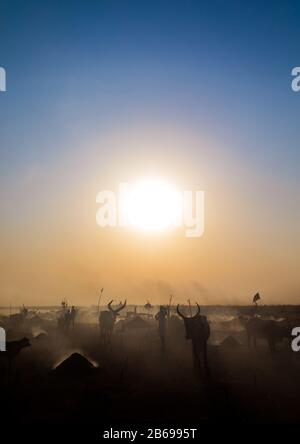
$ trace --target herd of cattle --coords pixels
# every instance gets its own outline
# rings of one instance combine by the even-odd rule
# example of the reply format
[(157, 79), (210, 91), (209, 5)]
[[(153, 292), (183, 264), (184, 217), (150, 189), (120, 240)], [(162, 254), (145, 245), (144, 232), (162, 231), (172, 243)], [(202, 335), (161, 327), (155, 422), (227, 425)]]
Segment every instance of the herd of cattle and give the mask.
[[(285, 318), (275, 319), (265, 319), (257, 315), (240, 315), (238, 320), (245, 330), (247, 334), (248, 344), (250, 348), (257, 348), (257, 339), (266, 339), (271, 352), (275, 352), (276, 344), (286, 338), (291, 338), (291, 331), (296, 322), (292, 322)], [(210, 336), (210, 330), (209, 323), (206, 316), (201, 315), (201, 310), (197, 303), (197, 311), (195, 315), (191, 316), (187, 316), (181, 312), (179, 306), (176, 307), (177, 315), (183, 319), (186, 332), (186, 338), (191, 339), (193, 343), (202, 342), (206, 343)], [(103, 340), (106, 341), (110, 339), (113, 332), (114, 327), (118, 314), (126, 307), (126, 301), (116, 309), (112, 308), (112, 300), (108, 305), (108, 310), (101, 311), (99, 316), (100, 334)], [(169, 322), (175, 321), (175, 314), (169, 317)]]
[[(176, 312), (168, 307), (166, 320), (167, 330), (170, 335), (176, 325), (184, 326), (186, 339), (190, 340), (192, 344), (194, 363), (208, 374), (207, 347), (207, 343), (210, 337), (211, 331), (210, 323), (207, 319), (207, 317), (202, 315), (198, 303), (196, 314), (188, 316), (177, 306)], [(276, 351), (276, 344), (286, 339), (291, 341), (291, 332), (296, 323), (285, 318), (277, 319), (270, 317), (267, 319), (255, 314), (250, 315), (241, 315), (236, 319), (245, 331), (247, 335), (249, 348), (257, 349), (258, 339), (264, 339), (267, 343), (272, 354)], [(115, 326), (123, 321), (116, 322), (126, 306), (126, 301), (115, 308), (112, 307), (113, 300), (107, 306), (107, 310), (103, 310), (99, 311), (98, 316), (100, 331), (100, 338), (103, 343), (109, 343), (112, 337)], [(32, 325), (37, 324), (41, 317), (34, 313), (31, 317), (24, 309), (19, 313), (13, 314), (9, 317), (2, 316), (0, 325), (4, 326), (4, 328), (18, 329), (27, 319)], [(0, 356), (5, 356), (11, 361), (19, 353), (22, 348), (30, 345), (29, 340), (24, 338), (19, 341), (15, 341), (7, 342), (6, 352), (1, 352)], [(59, 312), (57, 323), (58, 327), (61, 323), (63, 313)], [(131, 316), (140, 317), (135, 312)], [(156, 322), (152, 320), (152, 325)]]

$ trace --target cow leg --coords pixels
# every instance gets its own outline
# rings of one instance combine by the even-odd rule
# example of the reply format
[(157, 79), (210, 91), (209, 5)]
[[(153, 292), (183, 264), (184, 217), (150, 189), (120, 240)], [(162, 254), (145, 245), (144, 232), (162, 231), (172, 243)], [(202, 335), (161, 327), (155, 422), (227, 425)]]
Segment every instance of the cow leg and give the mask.
[(194, 373), (197, 378), (200, 376), (201, 372), (201, 366), (200, 359), (198, 355), (194, 355), (194, 361), (193, 359), (194, 365)]
[(272, 355), (273, 354), (275, 353), (275, 344), (274, 340), (272, 336), (269, 336), (268, 339), (268, 344)]
[(194, 342), (192, 342), (193, 354), (193, 362), (194, 372), (197, 377), (200, 375), (201, 368), (199, 352), (198, 348)]
[(202, 345), (203, 362), (204, 366), (205, 376), (208, 377), (210, 373), (208, 364), (207, 349), (207, 343), (205, 340)]
[(107, 329), (103, 327), (102, 326), (101, 333), (101, 341), (103, 345), (107, 342)]
[(113, 328), (110, 328), (108, 338), (108, 342), (111, 343), (113, 332)]
[(257, 338), (255, 334), (253, 334), (253, 345), (256, 352), (257, 350)]
[(106, 344), (109, 344), (110, 343), (111, 333), (111, 329), (107, 329), (106, 332)]
[(207, 354), (207, 342), (205, 341), (201, 343), (196, 345), (193, 344), (194, 367), (195, 374), (197, 377), (202, 376), (200, 377), (208, 378), (210, 373), (209, 370)]
[(252, 340), (251, 335), (249, 331), (247, 331), (247, 334), (248, 346), (250, 350), (252, 345), (251, 342), (251, 338)]

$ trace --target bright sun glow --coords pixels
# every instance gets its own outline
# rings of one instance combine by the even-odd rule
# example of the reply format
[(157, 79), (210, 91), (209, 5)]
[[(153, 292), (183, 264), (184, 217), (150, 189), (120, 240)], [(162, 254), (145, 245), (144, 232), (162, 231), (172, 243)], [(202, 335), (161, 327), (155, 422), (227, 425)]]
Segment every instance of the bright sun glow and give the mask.
[(181, 200), (180, 193), (172, 186), (160, 179), (147, 179), (131, 186), (127, 204), (127, 211), (129, 224), (140, 229), (148, 231), (160, 231), (176, 223), (181, 213)]

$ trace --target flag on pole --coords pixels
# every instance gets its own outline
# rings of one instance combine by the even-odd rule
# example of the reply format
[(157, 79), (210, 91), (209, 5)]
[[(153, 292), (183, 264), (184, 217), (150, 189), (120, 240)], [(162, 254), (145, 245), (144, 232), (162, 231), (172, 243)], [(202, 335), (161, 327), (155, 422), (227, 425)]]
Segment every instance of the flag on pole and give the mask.
[(259, 300), (261, 299), (261, 298), (258, 292), (254, 295), (253, 299), (253, 303), (255, 303)]

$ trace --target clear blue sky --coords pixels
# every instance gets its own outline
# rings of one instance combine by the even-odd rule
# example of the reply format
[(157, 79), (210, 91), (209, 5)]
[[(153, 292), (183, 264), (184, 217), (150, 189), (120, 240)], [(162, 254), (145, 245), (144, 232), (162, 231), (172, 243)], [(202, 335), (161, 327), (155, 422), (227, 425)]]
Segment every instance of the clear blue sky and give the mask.
[[(242, 133), (243, 145), (249, 155), (249, 144), (258, 162), (265, 162), (265, 156), (273, 160), (276, 168), (284, 164), (287, 174), (296, 174), (295, 167), (299, 160), (298, 135), (299, 97), (290, 91), (290, 72), (292, 67), (299, 65), (300, 13), (299, 2), (188, 1), (119, 1), (115, 0), (81, 1), (1, 1), (0, 5), (0, 65), (7, 69), (8, 93), (1, 96), (0, 106), (1, 136), (1, 168), (11, 168), (34, 159), (48, 160), (64, 149), (70, 149), (68, 126), (77, 122), (88, 132), (111, 123), (139, 120), (171, 118), (196, 127), (203, 126), (222, 132), (225, 128)], [(72, 110), (62, 116), (63, 101), (71, 102)], [(261, 143), (256, 146), (254, 142), (257, 137)]]

